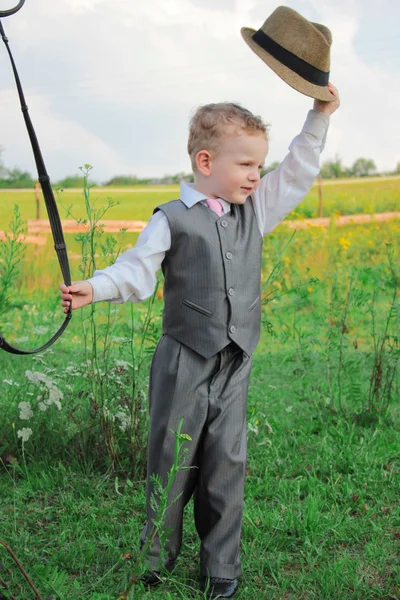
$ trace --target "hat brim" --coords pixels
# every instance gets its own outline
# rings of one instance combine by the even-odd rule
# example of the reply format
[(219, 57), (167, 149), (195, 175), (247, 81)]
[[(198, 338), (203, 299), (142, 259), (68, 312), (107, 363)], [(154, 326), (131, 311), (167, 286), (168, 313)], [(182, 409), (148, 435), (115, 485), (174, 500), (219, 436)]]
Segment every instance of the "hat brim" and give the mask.
[(256, 43), (252, 38), (256, 30), (244, 26), (241, 30), (241, 35), (250, 48), (286, 83), (296, 90), (307, 96), (324, 101), (331, 101), (337, 99), (329, 90), (327, 86), (320, 86), (310, 83), (288, 67), (284, 65)]

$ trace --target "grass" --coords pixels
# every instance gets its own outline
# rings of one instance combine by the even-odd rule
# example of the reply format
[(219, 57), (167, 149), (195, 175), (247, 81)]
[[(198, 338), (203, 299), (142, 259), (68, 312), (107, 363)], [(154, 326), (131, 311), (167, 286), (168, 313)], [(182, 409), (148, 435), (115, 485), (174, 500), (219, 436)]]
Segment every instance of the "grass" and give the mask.
[[(104, 218), (119, 220), (123, 219), (148, 220), (152, 214), (153, 208), (159, 204), (179, 197), (179, 186), (156, 186), (152, 188), (134, 190), (136, 191), (111, 188), (93, 188), (93, 195), (98, 197), (98, 206), (106, 205), (109, 198), (121, 203), (113, 208), (112, 215)], [(2, 201), (2, 208), (0, 220), (0, 229), (6, 228), (12, 214), (13, 204), (19, 204), (21, 213), (26, 220), (36, 218), (36, 201), (33, 191), (20, 191), (0, 190), (0, 197)], [(72, 203), (74, 207), (73, 214), (80, 218), (85, 217), (82, 190), (72, 189), (66, 189), (58, 195), (55, 192), (57, 202), (61, 201), (64, 206), (69, 207)], [(47, 218), (46, 208), (42, 199), (41, 206), (41, 218)], [(60, 206), (60, 217), (65, 219), (65, 213)]]
[[(371, 180), (365, 179), (356, 180), (351, 182), (327, 182), (323, 189), (324, 207), (323, 216), (329, 216), (336, 212), (340, 214), (376, 213), (400, 210), (400, 178), (394, 179)], [(121, 204), (115, 207), (107, 218), (118, 220), (123, 219), (148, 220), (155, 206), (159, 204), (179, 197), (179, 186), (172, 185), (168, 186), (150, 186), (124, 189), (120, 188), (93, 188), (93, 195), (98, 197), (98, 206), (105, 205), (110, 197)], [(25, 220), (36, 218), (36, 202), (33, 190), (0, 190), (0, 196), (2, 208), (0, 218), (0, 230), (6, 230), (12, 214), (14, 204), (18, 204), (22, 215)], [(315, 184), (302, 203), (286, 218), (310, 218), (319, 216), (318, 186)], [(81, 190), (71, 189), (66, 189), (57, 196), (65, 207), (74, 204), (74, 215), (81, 218), (84, 216), (84, 205)], [(48, 218), (43, 200), (41, 206), (41, 218)], [(66, 218), (62, 208), (60, 210), (61, 217)]]
[[(335, 213), (343, 215), (366, 213), (376, 213), (396, 211), (400, 209), (400, 179), (378, 181), (358, 180), (351, 183), (343, 182), (343, 183), (327, 181), (323, 188), (323, 217), (328, 217)], [(318, 208), (318, 188), (315, 184), (305, 199), (288, 218), (311, 218), (319, 216)]]
[[(397, 255), (400, 249), (399, 236), (400, 228), (399, 221), (396, 219), (388, 222), (370, 223), (362, 225), (347, 225), (329, 230), (321, 227), (314, 227), (308, 230), (297, 230), (293, 242), (285, 252), (283, 263), (287, 268), (284, 279), (279, 281), (278, 285), (289, 287), (292, 279), (292, 273), (304, 273), (307, 266), (311, 267), (310, 274), (323, 279), (334, 256), (339, 263), (365, 265), (369, 261), (373, 264), (385, 260), (385, 242), (392, 243)], [(47, 235), (47, 245), (38, 247), (27, 245), (22, 267), (22, 276), (15, 291), (14, 302), (21, 307), (25, 305), (30, 296), (38, 289), (49, 290), (48, 294), (56, 299), (61, 276), (51, 236)], [(279, 225), (270, 235), (264, 238), (264, 280), (266, 277), (273, 262), (293, 232), (283, 225)], [(80, 244), (76, 239), (76, 234), (65, 234), (71, 268), (72, 281), (82, 279), (79, 269), (81, 262)], [(138, 237), (138, 233), (127, 233), (125, 234), (109, 234), (118, 241), (121, 252), (133, 247)], [(98, 257), (99, 269), (107, 265)], [(114, 216), (113, 209), (109, 215)]]
[[(296, 370), (296, 355), (286, 353), (255, 354), (249, 397), (248, 413), (249, 423), (254, 423), (254, 414), (258, 417), (257, 431), (249, 431), (248, 463), (242, 545), (243, 576), (237, 598), (294, 599), (365, 599), (398, 597), (400, 590), (399, 549), (400, 543), (400, 525), (398, 509), (400, 462), (400, 406), (397, 402), (388, 418), (366, 428), (348, 422), (333, 412), (323, 398), (304, 397), (302, 377)], [(122, 559), (123, 553), (138, 552), (138, 539), (145, 512), (144, 481), (132, 485), (112, 473), (96, 472), (89, 463), (84, 470), (71, 452), (62, 462), (30, 455), (26, 444), (26, 472), (20, 455), (17, 467), (2, 468), (0, 479), (0, 535), (15, 551), (44, 597), (52, 593), (64, 600), (103, 600), (117, 598), (130, 574), (130, 562)], [(186, 510), (184, 544), (179, 566), (163, 588), (146, 593), (139, 583), (136, 587), (136, 598), (201, 598), (197, 585), (198, 543), (192, 521), (191, 504)], [(316, 353), (313, 370), (307, 376), (317, 391), (321, 357)], [(1, 559), (7, 568), (13, 566), (3, 550)]]
[[(264, 292), (262, 339), (254, 355), (248, 405), (248, 456), (242, 541), (243, 575), (237, 598), (275, 600), (397, 600), (400, 596), (400, 522), (398, 501), (400, 488), (400, 373), (395, 371), (388, 411), (379, 398), (368, 411), (371, 376), (386, 325), (386, 353), (380, 363), (381, 393), (391, 364), (399, 353), (400, 328), (398, 287), (399, 225), (395, 222), (299, 230), (286, 248), (292, 233), (278, 227), (263, 241), (263, 282), (270, 278)], [(14, 550), (45, 600), (117, 600), (132, 575), (132, 561), (124, 559), (125, 553), (138, 554), (138, 542), (145, 515), (145, 481), (131, 476), (131, 455), (121, 456), (119, 465), (111, 464), (104, 449), (104, 433), (95, 429), (82, 330), (89, 322), (89, 307), (77, 314), (56, 346), (39, 355), (16, 357), (0, 352), (0, 538)], [(11, 306), (0, 326), (6, 338), (26, 348), (42, 343), (63, 319), (58, 294), (59, 272), (49, 245), (42, 254), (29, 248), (22, 275), (11, 297)], [(177, 569), (159, 590), (146, 591), (137, 583), (132, 598), (201, 600), (198, 588), (198, 544), (191, 504), (187, 505), (182, 553)], [(134, 371), (125, 366), (130, 357), (122, 340), (132, 334), (137, 348), (141, 342), (130, 328), (130, 305), (113, 306), (112, 351), (99, 369), (107, 368), (108, 400), (123, 408)], [(64, 393), (61, 412), (54, 405), (44, 413), (36, 410), (37, 390), (27, 385), (26, 371), (44, 371)], [(0, 579), (11, 585), (17, 600), (30, 600), (35, 597), (4, 548), (0, 544)], [(357, 212), (363, 196), (355, 184), (340, 198), (340, 185), (332, 186), (332, 211), (343, 205)], [(396, 189), (382, 187), (374, 205), (393, 210), (399, 199)], [(107, 303), (95, 306), (99, 340), (110, 319)], [(156, 299), (152, 334), (161, 330), (162, 293)], [(22, 421), (18, 404), (29, 400), (35, 409), (34, 418)], [(27, 425), (33, 429), (32, 437), (23, 445), (16, 432)], [(132, 307), (139, 324), (145, 318), (147, 303)], [(115, 448), (124, 450), (124, 437), (116, 426)], [(144, 352), (144, 373), (148, 372), (152, 344)], [(387, 257), (391, 249), (397, 278), (392, 278)], [(117, 240), (126, 248), (136, 238), (118, 235)], [(72, 259), (73, 278), (79, 278), (78, 259)], [(69, 247), (78, 254), (80, 245), (70, 235)], [(108, 218), (117, 218), (114, 207)]]
[[(248, 461), (242, 543), (243, 576), (237, 599), (350, 600), (397, 598), (400, 592), (400, 522), (398, 508), (400, 472), (400, 376), (396, 375), (393, 402), (387, 415), (364, 421), (359, 418), (366, 403), (371, 369), (371, 323), (366, 307), (353, 306), (347, 321), (349, 328), (344, 363), (350, 366), (345, 378), (352, 384), (345, 399), (346, 414), (342, 415), (327, 387), (327, 342), (324, 312), (336, 319), (328, 300), (332, 273), (326, 272), (325, 283), (304, 294), (288, 295), (265, 306), (264, 320), (271, 322), (278, 337), (273, 339), (266, 328), (254, 358), (248, 405)], [(132, 567), (121, 555), (138, 552), (138, 541), (145, 513), (144, 481), (133, 481), (96, 461), (96, 456), (82, 457), (72, 437), (64, 436), (64, 422), (85, 382), (78, 376), (66, 375), (66, 367), (80, 363), (82, 351), (79, 316), (75, 315), (69, 330), (53, 350), (36, 357), (12, 357), (0, 354), (2, 376), (22, 386), (26, 369), (52, 371), (72, 387), (63, 403), (67, 411), (41, 423), (31, 441), (10, 454), (11, 440), (15, 432), (11, 423), (18, 420), (16, 405), (21, 398), (10, 384), (2, 382), (0, 450), (4, 465), (0, 472), (0, 535), (15, 551), (45, 599), (50, 594), (63, 600), (112, 600), (125, 589)], [(167, 582), (156, 591), (147, 592), (137, 583), (134, 598), (186, 599), (202, 597), (198, 589), (198, 544), (189, 503), (186, 512), (184, 544), (179, 565)], [(23, 323), (27, 330), (32, 323), (51, 325), (58, 307), (39, 297), (24, 314)], [(353, 261), (347, 252), (357, 252), (354, 242), (336, 264), (342, 284), (340, 298), (345, 297), (349, 268)], [(381, 284), (382, 294), (376, 307), (378, 328), (382, 331), (388, 308), (387, 288)], [(297, 244), (279, 281), (285, 286), (285, 274), (291, 274), (291, 284), (298, 284), (301, 271), (293, 262), (297, 251)], [(125, 332), (128, 307), (123, 305), (114, 333), (117, 337)], [(375, 287), (373, 271), (366, 276), (361, 269), (359, 281), (370, 291)], [(18, 573), (3, 549), (0, 559), (18, 582)], [(370, 264), (378, 268), (385, 254), (379, 245)], [(160, 327), (161, 301), (156, 303), (154, 326)], [(264, 259), (276, 262), (273, 244)], [(331, 378), (337, 366), (337, 357), (330, 356)], [(105, 304), (96, 317), (100, 326), (105, 317)], [(309, 236), (309, 249), (322, 241)], [(139, 315), (145, 312), (145, 304), (134, 307)]]

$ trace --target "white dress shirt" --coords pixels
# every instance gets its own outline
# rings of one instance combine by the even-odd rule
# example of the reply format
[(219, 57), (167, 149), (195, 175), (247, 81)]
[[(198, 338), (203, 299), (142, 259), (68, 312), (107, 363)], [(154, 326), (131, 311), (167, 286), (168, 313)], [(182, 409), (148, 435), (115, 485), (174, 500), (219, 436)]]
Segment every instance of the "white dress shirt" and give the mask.
[[(300, 134), (295, 137), (289, 147), (289, 152), (276, 169), (263, 176), (258, 187), (251, 195), (253, 202), (258, 226), (263, 237), (269, 233), (304, 199), (320, 170), (319, 157), (325, 145), (330, 116), (310, 109)], [(122, 303), (128, 301), (136, 303), (146, 300), (153, 294), (157, 279), (156, 275), (171, 244), (170, 230), (167, 218), (161, 210), (153, 215), (139, 236), (135, 247), (126, 251), (119, 256), (114, 264), (101, 270), (96, 270), (92, 278), (88, 279), (94, 289), (93, 302), (106, 301), (113, 303)], [(207, 196), (194, 189), (194, 184), (189, 184), (182, 181), (180, 185), (180, 199), (189, 208), (199, 201), (206, 204)], [(223, 207), (224, 214), (230, 210), (230, 203), (223, 199), (219, 199)]]

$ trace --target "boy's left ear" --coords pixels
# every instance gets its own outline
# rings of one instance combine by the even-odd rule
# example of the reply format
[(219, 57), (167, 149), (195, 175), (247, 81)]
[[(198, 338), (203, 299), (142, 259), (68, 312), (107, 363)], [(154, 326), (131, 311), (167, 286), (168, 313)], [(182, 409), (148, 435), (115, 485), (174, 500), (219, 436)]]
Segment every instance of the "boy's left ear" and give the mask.
[(212, 160), (212, 156), (209, 151), (205, 150), (200, 150), (197, 154), (195, 158), (196, 164), (198, 169), (201, 174), (208, 177), (211, 173)]

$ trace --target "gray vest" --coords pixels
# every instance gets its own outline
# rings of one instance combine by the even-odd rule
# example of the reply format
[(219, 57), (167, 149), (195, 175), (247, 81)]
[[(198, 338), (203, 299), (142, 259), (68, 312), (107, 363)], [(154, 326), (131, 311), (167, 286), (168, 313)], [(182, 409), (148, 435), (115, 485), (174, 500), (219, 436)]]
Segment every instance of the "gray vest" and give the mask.
[(188, 209), (181, 200), (173, 200), (157, 207), (154, 211), (163, 210), (168, 220), (171, 232), (171, 249), (166, 253), (162, 266), (164, 277), (164, 296), (163, 331), (189, 347), (205, 358), (209, 358), (233, 341), (250, 356), (259, 341), (261, 316), (260, 289), (262, 246), (263, 239), (258, 227), (251, 198), (242, 205), (232, 203), (231, 212), (220, 217), (200, 201)]

